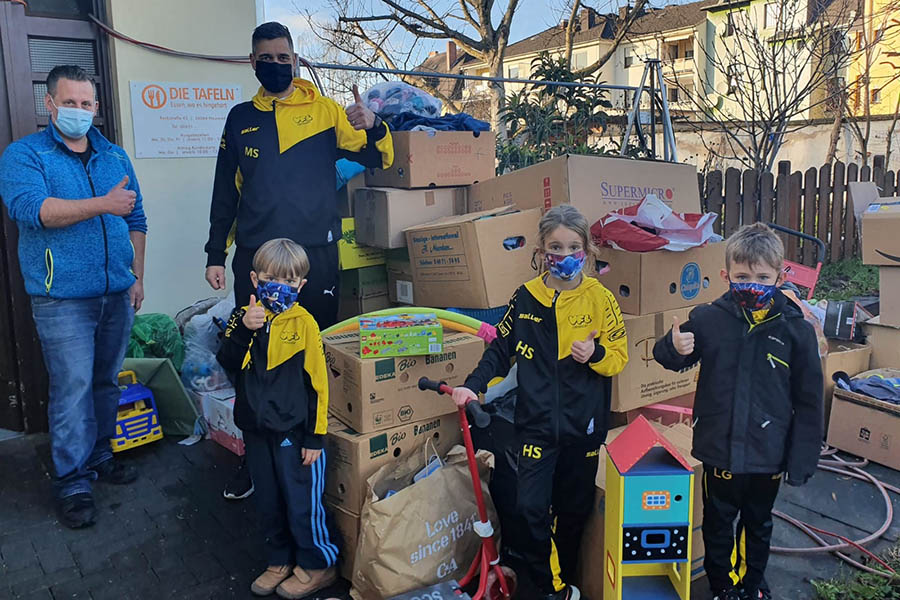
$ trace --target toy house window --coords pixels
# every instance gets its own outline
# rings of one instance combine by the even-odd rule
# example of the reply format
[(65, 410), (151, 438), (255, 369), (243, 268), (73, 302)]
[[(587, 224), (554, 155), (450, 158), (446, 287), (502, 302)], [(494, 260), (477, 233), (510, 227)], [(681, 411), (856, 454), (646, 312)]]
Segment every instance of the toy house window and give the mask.
[(670, 493), (666, 491), (645, 491), (642, 496), (642, 506), (644, 510), (665, 510), (670, 508)]

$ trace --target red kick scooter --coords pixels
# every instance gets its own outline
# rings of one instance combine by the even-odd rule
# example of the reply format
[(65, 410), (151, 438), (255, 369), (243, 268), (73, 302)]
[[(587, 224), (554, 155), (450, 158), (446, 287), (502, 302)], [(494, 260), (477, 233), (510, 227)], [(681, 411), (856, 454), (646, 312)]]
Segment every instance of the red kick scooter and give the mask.
[[(482, 539), (479, 551), (465, 576), (458, 583), (459, 588), (464, 588), (474, 581), (478, 573), (478, 589), (471, 597), (472, 600), (510, 600), (515, 591), (516, 583), (515, 573), (507, 567), (501, 567), (492, 525), (488, 519), (469, 426), (468, 412), (477, 427), (484, 428), (490, 424), (491, 416), (483, 411), (478, 401), (470, 401), (465, 408), (458, 408), (458, 415), (462, 432), (480, 520), (474, 525), (474, 529)], [(418, 382), (419, 389), (425, 391), (434, 391), (440, 394), (452, 395), (453, 388), (442, 382), (433, 381), (423, 377)], [(448, 584), (440, 584), (439, 586), (405, 594), (396, 598), (430, 598), (429, 591)], [(463, 592), (456, 590), (457, 599), (467, 597)]]

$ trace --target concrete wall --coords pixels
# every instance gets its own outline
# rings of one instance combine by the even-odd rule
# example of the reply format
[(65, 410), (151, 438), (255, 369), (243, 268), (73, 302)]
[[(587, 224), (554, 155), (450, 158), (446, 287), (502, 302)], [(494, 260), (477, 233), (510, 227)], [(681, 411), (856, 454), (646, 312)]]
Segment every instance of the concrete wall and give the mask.
[[(246, 101), (259, 87), (249, 66), (165, 56), (119, 40), (112, 40), (113, 86), (115, 91), (121, 143), (132, 158), (141, 187), (149, 226), (145, 276), (145, 302), (142, 312), (161, 312), (173, 314), (197, 300), (215, 295), (204, 279), (206, 257), (203, 250), (208, 231), (208, 222), (215, 158), (134, 159), (134, 143), (129, 86), (130, 80), (199, 83), (240, 84)], [(116, 0), (108, 2), (110, 22), (115, 29), (131, 37), (182, 51), (218, 55), (247, 55), (250, 49), (250, 35), (256, 24), (259, 3), (249, 0), (156, 0)]]
[[(817, 125), (789, 134), (776, 160), (790, 160), (794, 171), (821, 166), (825, 161), (832, 125)], [(679, 161), (696, 164), (701, 171), (707, 162), (708, 152), (698, 133), (693, 132), (676, 132), (676, 139)], [(845, 127), (838, 145), (836, 158), (846, 163), (854, 162), (861, 165), (858, 143)], [(871, 156), (886, 153), (887, 132), (891, 124), (887, 121), (873, 121), (872, 132), (868, 146), (871, 166)], [(900, 124), (894, 133), (891, 158), (887, 168), (892, 169), (900, 169)], [(720, 160), (711, 156), (709, 163), (711, 170), (722, 169), (732, 166), (742, 168), (736, 161)], [(715, 143), (722, 138), (721, 134), (706, 133), (706, 145)]]

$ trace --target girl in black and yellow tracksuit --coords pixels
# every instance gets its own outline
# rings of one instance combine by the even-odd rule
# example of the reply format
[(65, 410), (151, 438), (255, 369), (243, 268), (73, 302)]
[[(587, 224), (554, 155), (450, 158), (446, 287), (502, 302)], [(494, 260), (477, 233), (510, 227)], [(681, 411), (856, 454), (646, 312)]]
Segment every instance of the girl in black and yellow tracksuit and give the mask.
[(595, 279), (582, 274), (582, 267), (591, 250), (587, 220), (573, 207), (565, 205), (550, 210), (541, 220), (540, 251), (548, 271), (519, 287), (510, 300), (506, 314), (497, 326), (498, 337), (489, 347), (459, 393), (485, 392), (490, 379), (508, 374), (513, 360), (518, 364), (518, 396), (515, 414), (518, 451), (517, 480), (517, 510), (528, 527), (521, 552), (532, 580), (546, 597), (576, 600), (581, 594), (566, 582), (573, 580), (584, 523), (592, 507), (599, 449), (606, 439), (612, 377), (622, 371), (627, 361), (627, 342), (624, 321), (614, 296)]
[(327, 426), (328, 386), (324, 352), (318, 326), (308, 311), (296, 302), (278, 315), (266, 310), (266, 324), (258, 330), (248, 329), (243, 320), (248, 306), (236, 308), (229, 319), (223, 343), (217, 357), (224, 369), (234, 376), (236, 395), (234, 422), (242, 430), (265, 538), (268, 565), (296, 565), (309, 572), (333, 569), (339, 555), (332, 530), (327, 523), (322, 498), (326, 461), (324, 452), (309, 467), (303, 464), (302, 449), (321, 450)]

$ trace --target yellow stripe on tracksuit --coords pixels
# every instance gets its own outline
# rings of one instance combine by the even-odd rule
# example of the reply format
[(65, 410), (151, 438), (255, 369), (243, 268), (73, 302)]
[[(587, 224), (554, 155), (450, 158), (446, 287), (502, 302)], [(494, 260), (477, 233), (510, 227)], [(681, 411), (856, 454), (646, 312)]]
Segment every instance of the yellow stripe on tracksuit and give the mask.
[(746, 528), (742, 527), (736, 536), (731, 559), (733, 570), (729, 575), (734, 585), (739, 585), (743, 580), (747, 571), (746, 536)]
[(565, 587), (565, 585), (561, 578), (561, 569), (557, 550), (554, 539), (553, 540), (556, 530), (556, 520), (555, 518), (551, 530), (551, 544), (550, 565), (550, 569), (553, 578), (552, 582), (554, 587), (554, 591), (562, 591)]

